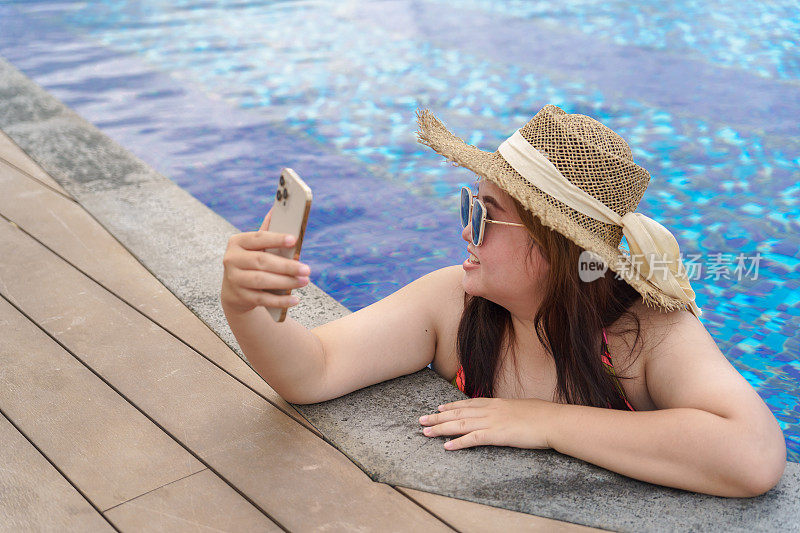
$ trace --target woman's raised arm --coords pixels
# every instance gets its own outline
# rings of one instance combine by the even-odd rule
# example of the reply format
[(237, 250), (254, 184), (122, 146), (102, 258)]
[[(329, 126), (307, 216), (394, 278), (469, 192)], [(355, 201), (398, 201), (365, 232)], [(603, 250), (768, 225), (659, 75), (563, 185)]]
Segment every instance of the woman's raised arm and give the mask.
[(222, 306), (232, 331), (249, 362), (277, 393), (291, 403), (313, 403), (335, 398), (363, 387), (420, 370), (432, 361), (436, 350), (436, 313), (443, 298), (453, 294), (454, 267), (438, 270), (420, 278), (372, 305), (310, 331), (290, 317), (280, 324), (271, 318), (264, 306), (291, 306), (287, 296), (277, 296), (261, 291), (272, 288), (295, 288), (307, 284), (300, 271), (300, 263), (262, 252), (264, 248), (282, 246), (284, 236), (266, 231), (236, 234), (230, 240), (224, 261), (225, 271), (221, 296)]

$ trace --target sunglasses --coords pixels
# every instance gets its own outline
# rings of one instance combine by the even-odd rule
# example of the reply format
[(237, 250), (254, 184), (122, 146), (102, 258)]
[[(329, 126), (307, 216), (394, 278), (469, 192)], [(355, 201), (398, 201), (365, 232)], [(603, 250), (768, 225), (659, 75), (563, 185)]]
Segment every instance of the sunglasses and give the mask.
[(463, 186), (460, 192), (460, 203), (461, 223), (463, 228), (470, 224), (472, 229), (471, 234), (472, 244), (477, 247), (482, 245), (485, 229), (485, 223), (490, 223), (503, 225), (524, 227), (524, 224), (498, 221), (486, 218), (486, 208), (482, 201), (478, 199), (478, 195), (473, 195), (469, 187)]

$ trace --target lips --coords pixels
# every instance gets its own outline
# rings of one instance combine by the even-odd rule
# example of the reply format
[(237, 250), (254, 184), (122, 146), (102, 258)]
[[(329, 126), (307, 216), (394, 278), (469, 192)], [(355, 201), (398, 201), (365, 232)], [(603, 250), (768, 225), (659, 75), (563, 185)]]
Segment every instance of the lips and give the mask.
[(472, 252), (468, 250), (469, 255), (468, 260), (471, 263), (476, 264), (480, 264), (480, 262), (479, 260)]

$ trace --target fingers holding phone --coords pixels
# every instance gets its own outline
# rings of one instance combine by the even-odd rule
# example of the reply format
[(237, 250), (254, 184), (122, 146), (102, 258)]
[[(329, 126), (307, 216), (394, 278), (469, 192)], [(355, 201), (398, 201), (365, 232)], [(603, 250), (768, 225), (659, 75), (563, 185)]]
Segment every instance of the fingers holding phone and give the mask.
[(299, 299), (291, 294), (291, 290), (307, 285), (309, 281), (310, 268), (298, 261), (309, 213), (312, 196), (310, 189), (292, 169), (284, 168), (281, 174), (273, 205), (265, 217), (258, 232), (241, 233), (230, 238), (223, 262), (225, 269), (223, 281), (222, 299), (224, 307), (245, 313), (257, 306), (265, 306), (275, 321), (280, 322), (285, 320), (287, 308), (298, 303)]
[(293, 249), (295, 244), (295, 236), (266, 231), (239, 233), (231, 237), (223, 259), (224, 271), (221, 299), (225, 307), (241, 313), (249, 311), (258, 306), (286, 309), (300, 302), (295, 296), (264, 291), (287, 291), (307, 285), (309, 281), (310, 268), (296, 260), (290, 259), (264, 251), (265, 248), (276, 249)]

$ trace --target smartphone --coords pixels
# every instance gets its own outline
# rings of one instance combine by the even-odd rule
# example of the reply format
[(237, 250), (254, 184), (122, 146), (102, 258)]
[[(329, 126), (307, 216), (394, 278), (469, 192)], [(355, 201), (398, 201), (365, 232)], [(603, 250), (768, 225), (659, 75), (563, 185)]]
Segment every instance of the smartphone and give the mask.
[[(293, 248), (270, 248), (263, 251), (298, 261), (299, 258), (312, 201), (312, 192), (309, 186), (290, 168), (283, 168), (281, 173), (274, 197), (274, 202), (268, 231), (289, 234), (296, 236), (296, 242)], [(272, 317), (276, 322), (282, 322), (286, 319), (287, 308), (268, 308), (267, 309)], [(291, 294), (291, 289), (277, 289), (267, 291), (275, 294), (286, 295)]]

